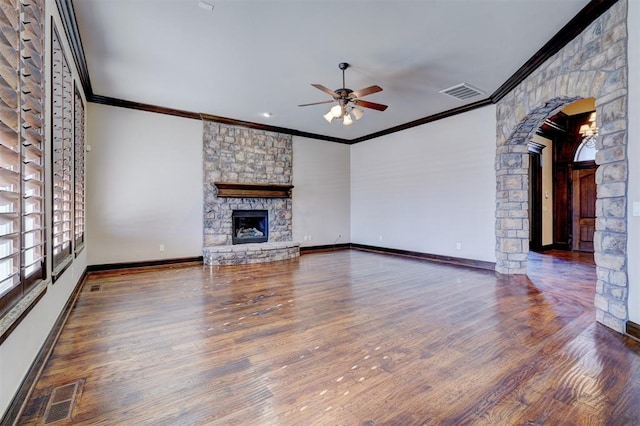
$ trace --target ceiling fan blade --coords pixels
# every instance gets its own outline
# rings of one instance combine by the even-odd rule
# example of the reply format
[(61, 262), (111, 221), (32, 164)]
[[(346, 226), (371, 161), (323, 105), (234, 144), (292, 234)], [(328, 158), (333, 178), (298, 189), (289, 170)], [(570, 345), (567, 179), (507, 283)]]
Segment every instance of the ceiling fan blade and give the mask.
[(374, 85), (369, 87), (368, 87), (355, 91), (350, 94), (350, 97), (354, 98), (358, 98), (371, 94), (379, 92), (383, 90), (380, 86)]
[(380, 104), (358, 99), (353, 101), (354, 104), (361, 107), (373, 109), (380, 111), (384, 111), (389, 107), (386, 105)]
[(339, 98), (339, 95), (334, 91), (320, 84), (310, 84), (314, 87), (328, 94), (334, 98), (335, 99)]
[(297, 105), (300, 107), (316, 105), (323, 104), (332, 103), (335, 101), (333, 100), (327, 100), (329, 101), (324, 101), (312, 103)]

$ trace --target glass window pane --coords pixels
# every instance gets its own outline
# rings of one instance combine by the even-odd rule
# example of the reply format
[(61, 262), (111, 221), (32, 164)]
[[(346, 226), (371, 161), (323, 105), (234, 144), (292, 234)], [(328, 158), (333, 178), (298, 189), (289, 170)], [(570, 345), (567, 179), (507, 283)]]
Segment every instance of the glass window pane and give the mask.
[(595, 161), (597, 150), (595, 147), (595, 138), (585, 138), (578, 147), (575, 154), (574, 159), (575, 162), (588, 161)]

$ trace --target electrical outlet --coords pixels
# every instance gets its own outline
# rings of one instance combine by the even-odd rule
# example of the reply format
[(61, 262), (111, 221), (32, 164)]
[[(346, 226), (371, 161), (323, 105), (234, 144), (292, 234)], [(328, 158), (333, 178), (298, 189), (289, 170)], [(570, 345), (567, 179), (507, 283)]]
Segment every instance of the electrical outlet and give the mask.
[(312, 236), (311, 233), (308, 237), (308, 240), (311, 241), (312, 240)]
[(164, 244), (160, 244), (159, 246), (159, 250), (160, 252), (164, 252), (165, 250), (165, 246)]
[(306, 235), (304, 235), (303, 238), (304, 241), (307, 241), (308, 240), (308, 236)]
[(462, 248), (462, 244), (459, 242), (457, 242), (456, 245), (456, 250), (461, 250)]
[(381, 234), (379, 237), (379, 241), (383, 241), (383, 238)]

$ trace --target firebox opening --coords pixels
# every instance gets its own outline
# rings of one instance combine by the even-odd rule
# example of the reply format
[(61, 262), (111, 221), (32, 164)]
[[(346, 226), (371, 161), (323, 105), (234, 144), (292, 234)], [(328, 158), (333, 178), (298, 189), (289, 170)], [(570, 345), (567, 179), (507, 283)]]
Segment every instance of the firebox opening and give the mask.
[(255, 243), (268, 242), (268, 210), (234, 210), (232, 213), (232, 244)]

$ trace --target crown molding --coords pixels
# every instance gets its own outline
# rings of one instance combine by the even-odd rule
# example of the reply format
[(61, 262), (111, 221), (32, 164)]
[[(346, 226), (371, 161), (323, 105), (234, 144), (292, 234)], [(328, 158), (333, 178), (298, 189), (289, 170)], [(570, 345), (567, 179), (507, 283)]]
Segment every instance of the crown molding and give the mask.
[(394, 133), (431, 122), (439, 120), (459, 114), (487, 106), (492, 104), (491, 100), (489, 98), (478, 101), (452, 109), (435, 114), (412, 121), (377, 132), (354, 139), (349, 142), (352, 144), (363, 142), (375, 138)]
[(200, 114), (192, 112), (159, 106), (141, 103), (115, 98), (98, 95), (93, 95), (89, 101), (94, 103), (144, 111), (193, 119), (200, 119)]
[(418, 126), (496, 103), (523, 81), (543, 63), (559, 51), (619, 0), (592, 0), (488, 98), (479, 101), (415, 120), (377, 132), (353, 139), (340, 138), (297, 130), (213, 115), (180, 110), (93, 94), (88, 69), (75, 14), (72, 0), (56, 0), (64, 29), (70, 44), (72, 54), (87, 101), (102, 104), (194, 119), (202, 119), (227, 124), (321, 140), (346, 144), (354, 144)]
[(260, 123), (245, 121), (224, 117), (202, 113), (200, 116), (203, 120), (207, 120), (225, 124), (232, 125), (273, 132), (321, 140), (345, 144), (351, 144), (351, 140), (313, 133), (306, 132), (293, 129), (267, 125)]
[(489, 97), (494, 104), (499, 101), (537, 69), (542, 64), (558, 52), (612, 6), (618, 2), (618, 0), (591, 0), (584, 8), (557, 33), (523, 65), (504, 83)]
[(85, 55), (78, 27), (72, 0), (56, 0), (57, 5), (67, 39), (69, 43), (71, 51), (86, 99), (88, 100), (93, 97), (93, 93)]

